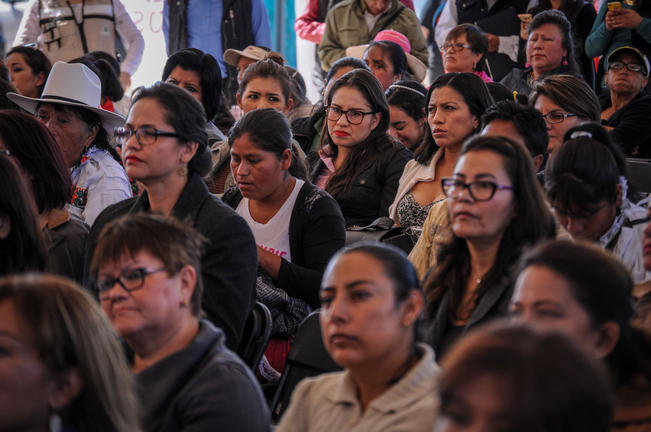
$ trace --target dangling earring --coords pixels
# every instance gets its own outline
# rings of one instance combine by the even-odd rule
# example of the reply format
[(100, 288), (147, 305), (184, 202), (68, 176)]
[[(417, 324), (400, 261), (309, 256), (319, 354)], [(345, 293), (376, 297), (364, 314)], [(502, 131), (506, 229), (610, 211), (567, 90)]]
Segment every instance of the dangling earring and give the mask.
[(525, 68), (529, 68), (531, 66), (530, 62), (526, 62), (525, 64)]
[(562, 63), (563, 66), (568, 66), (569, 64), (566, 58), (566, 56), (563, 56)]
[(49, 432), (61, 432), (63, 428), (62, 423), (61, 417), (55, 412), (50, 415), (49, 420)]

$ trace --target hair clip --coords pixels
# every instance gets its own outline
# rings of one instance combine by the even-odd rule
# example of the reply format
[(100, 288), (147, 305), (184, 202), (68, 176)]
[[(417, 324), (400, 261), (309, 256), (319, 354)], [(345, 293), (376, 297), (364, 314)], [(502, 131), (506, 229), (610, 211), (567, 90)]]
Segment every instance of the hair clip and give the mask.
[(517, 102), (517, 97), (518, 93), (517, 91), (513, 91), (512, 93), (514, 102)]
[(591, 132), (587, 131), (575, 131), (570, 135), (570, 139), (575, 139), (581, 137), (593, 138), (593, 136)]

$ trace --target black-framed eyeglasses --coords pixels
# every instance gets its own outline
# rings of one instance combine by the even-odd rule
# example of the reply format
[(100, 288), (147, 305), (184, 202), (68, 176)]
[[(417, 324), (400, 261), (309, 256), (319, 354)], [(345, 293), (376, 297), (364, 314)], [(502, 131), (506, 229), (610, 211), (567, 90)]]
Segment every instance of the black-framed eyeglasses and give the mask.
[(441, 48), (441, 52), (446, 52), (452, 49), (456, 52), (461, 51), (464, 49), (470, 49), (473, 47), (472, 46), (468, 44), (454, 43), (444, 43)]
[(501, 185), (491, 181), (484, 180), (480, 180), (469, 183), (465, 183), (464, 181), (454, 178), (443, 178), (441, 181), (442, 188), (445, 195), (450, 198), (458, 198), (463, 192), (467, 188), (472, 199), (476, 201), (488, 201), (493, 198), (497, 190), (511, 190), (514, 188), (509, 185)]
[(0, 148), (0, 154), (2, 154), (8, 157), (12, 155), (12, 152), (8, 149)]
[(343, 110), (336, 107), (331, 106), (327, 108), (327, 116), (328, 120), (334, 121), (338, 121), (342, 115), (345, 115), (348, 122), (353, 125), (357, 125), (362, 123), (364, 118), (366, 115), (375, 114), (374, 111), (365, 112), (358, 110)]
[(545, 120), (546, 121), (551, 124), (556, 124), (561, 123), (566, 120), (565, 119), (569, 117), (573, 117), (577, 116), (576, 114), (572, 113), (566, 113), (559, 111), (552, 111), (542, 116)]
[(634, 63), (613, 62), (608, 65), (608, 70), (612, 70), (619, 71), (623, 70), (625, 67), (628, 71), (633, 72), (642, 73), (643, 69), (641, 65)]
[(129, 138), (135, 134), (137, 140), (140, 145), (148, 145), (154, 143), (159, 136), (172, 137), (180, 138), (180, 135), (174, 132), (163, 131), (149, 126), (143, 126), (134, 130), (128, 127), (119, 127), (114, 129), (114, 136), (118, 145), (125, 145)]
[(127, 292), (131, 292), (142, 288), (145, 278), (149, 275), (167, 270), (166, 268), (150, 269), (143, 267), (139, 268), (124, 269), (117, 278), (98, 278), (95, 283), (95, 289), (100, 293), (108, 291), (117, 283)]

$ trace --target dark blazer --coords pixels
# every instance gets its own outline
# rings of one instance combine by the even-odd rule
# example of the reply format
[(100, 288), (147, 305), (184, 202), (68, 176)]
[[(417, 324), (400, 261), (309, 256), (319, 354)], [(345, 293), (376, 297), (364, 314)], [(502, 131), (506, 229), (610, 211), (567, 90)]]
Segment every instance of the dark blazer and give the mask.
[[(179, 219), (191, 222), (196, 230), (208, 239), (201, 261), (201, 272), (203, 283), (202, 307), (208, 319), (224, 331), (227, 346), (231, 349), (236, 349), (241, 338), (244, 324), (252, 309), (255, 299), (255, 285), (257, 265), (257, 251), (253, 236), (246, 222), (230, 208), (215, 196), (210, 194), (204, 182), (198, 174), (192, 174), (172, 210), (172, 215)], [(143, 194), (109, 206), (100, 214), (91, 228), (87, 253), (87, 270), (100, 232), (105, 225), (121, 216), (150, 210), (147, 192)]]
[(48, 221), (48, 227), (43, 230), (43, 233), (49, 258), (46, 269), (47, 272), (67, 277), (80, 284), (83, 282), (85, 245), (89, 234), (89, 228), (83, 221), (71, 215), (66, 211), (62, 209), (53, 211), (57, 215), (56, 219), (58, 219), (53, 226), (49, 225), (52, 219), (52, 215)]
[[(331, 257), (341, 248), (345, 246), (345, 229), (343, 216), (336, 201), (328, 194), (307, 181), (301, 188), (297, 197), (291, 216), (289, 224), (289, 238), (292, 263), (282, 259), (277, 285), (292, 297), (302, 299), (315, 309), (320, 306), (319, 289), (323, 273)], [(234, 209), (238, 206), (242, 198), (239, 188), (233, 187), (224, 193), (223, 201)]]
[(136, 375), (136, 380), (142, 406), (143, 422), (143, 430), (149, 432), (165, 432), (188, 431), (196, 432), (221, 431), (248, 431), (257, 432), (268, 431), (270, 422), (269, 413), (260, 388), (255, 378), (242, 361), (224, 345), (224, 333), (207, 321), (202, 320), (197, 334), (190, 345), (172, 354)]
[[(505, 273), (496, 285), (491, 287), (479, 300), (466, 325), (463, 330), (463, 334), (476, 326), (500, 317), (506, 316), (508, 309), (514, 286), (513, 278), (509, 275)], [(450, 326), (451, 313), (450, 302), (450, 291), (449, 288), (442, 298), (433, 317), (426, 318), (423, 322), (425, 342), (432, 346), (438, 356), (440, 356), (439, 350), (442, 342)]]
[[(366, 226), (379, 217), (389, 215), (388, 209), (395, 199), (399, 181), (406, 163), (413, 158), (412, 152), (400, 144), (395, 150), (388, 150), (381, 155), (377, 163), (367, 166), (358, 176), (350, 190), (340, 192), (332, 197), (338, 202), (345, 219), (346, 227), (357, 226)], [(307, 156), (311, 169), (311, 178), (314, 182), (326, 166), (315, 151)]]

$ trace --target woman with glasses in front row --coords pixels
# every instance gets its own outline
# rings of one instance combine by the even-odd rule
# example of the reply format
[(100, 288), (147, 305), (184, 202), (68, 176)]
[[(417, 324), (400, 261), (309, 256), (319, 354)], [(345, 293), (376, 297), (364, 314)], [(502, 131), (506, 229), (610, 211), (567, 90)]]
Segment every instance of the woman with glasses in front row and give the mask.
[(319, 152), (309, 155), (313, 183), (325, 190), (338, 202), (344, 216), (347, 227), (368, 225), (379, 217), (388, 216), (388, 208), (393, 201), (404, 166), (412, 157), (413, 153), (388, 134), (389, 118), (389, 108), (382, 88), (378, 80), (367, 70), (357, 69), (347, 73), (337, 80), (329, 91), (325, 102), (326, 108), (326, 120)]
[(426, 334), (425, 340), (430, 343), (439, 357), (467, 330), (492, 319), (506, 315), (514, 283), (511, 273), (524, 248), (555, 235), (555, 225), (553, 217), (544, 201), (543, 192), (536, 177), (528, 150), (523, 146), (506, 138), (482, 136), (471, 139), (463, 147), (453, 175), (442, 180), (442, 188), (448, 199), (452, 233), (451, 239), (438, 247), (437, 266), (431, 269), (424, 282), (426, 301), (425, 312)]
[(125, 126), (115, 130), (116, 141), (122, 145), (122, 155), (127, 175), (144, 186), (144, 192), (140, 195), (108, 207), (98, 216), (89, 233), (88, 258), (92, 255), (100, 232), (105, 225), (123, 215), (144, 212), (156, 212), (173, 216), (190, 224), (209, 240), (201, 258), (202, 276), (204, 288), (201, 305), (208, 319), (223, 330), (226, 336), (226, 345), (231, 349), (236, 349), (247, 317), (254, 303), (257, 258), (255, 242), (247, 223), (224, 203), (209, 192), (202, 178), (210, 169), (211, 157), (207, 147), (206, 119), (203, 107), (189, 92), (172, 84), (158, 83), (150, 87), (140, 89), (135, 93)]

